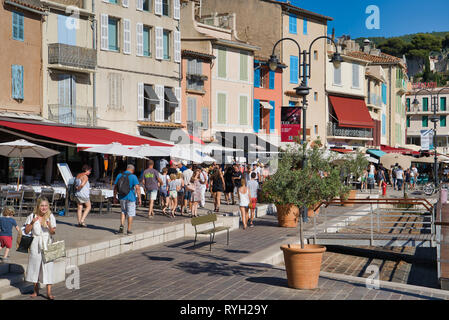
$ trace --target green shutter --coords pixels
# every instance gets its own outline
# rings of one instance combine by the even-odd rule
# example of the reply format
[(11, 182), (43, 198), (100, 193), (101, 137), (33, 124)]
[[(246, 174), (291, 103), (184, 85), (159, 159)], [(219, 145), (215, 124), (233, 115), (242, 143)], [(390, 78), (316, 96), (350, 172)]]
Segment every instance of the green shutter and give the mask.
[(423, 98), (423, 111), (428, 111), (428, 98)]
[(226, 50), (220, 49), (218, 49), (218, 77), (222, 78), (226, 78), (227, 73), (226, 72)]
[(446, 116), (440, 116), (440, 127), (446, 127)]
[(245, 96), (240, 96), (240, 125), (248, 125), (248, 103), (248, 98)]
[(440, 110), (442, 111), (446, 111), (446, 101), (447, 101), (446, 97), (441, 97), (440, 100)]
[(422, 127), (428, 127), (428, 116), (423, 116), (422, 119)]
[(218, 93), (217, 96), (217, 123), (222, 124), (226, 124), (226, 95), (221, 93)]
[(245, 53), (240, 53), (240, 80), (244, 81), (248, 81), (248, 55)]
[(409, 129), (410, 125), (410, 116), (407, 116), (406, 120), (407, 118), (407, 126)]

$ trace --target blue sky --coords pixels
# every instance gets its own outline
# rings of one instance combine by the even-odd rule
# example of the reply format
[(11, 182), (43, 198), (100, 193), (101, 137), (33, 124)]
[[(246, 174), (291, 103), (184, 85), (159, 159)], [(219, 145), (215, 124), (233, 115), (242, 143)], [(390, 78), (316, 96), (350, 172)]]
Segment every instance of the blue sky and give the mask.
[[(449, 0), (427, 0), (429, 1), (405, 0), (290, 0), (291, 4), (298, 6), (302, 8), (334, 18), (329, 24), (329, 33), (335, 28), (336, 36), (349, 35), (353, 38), (364, 37), (373, 37), (382, 36), (389, 37), (421, 32), (444, 31), (449, 31)], [(373, 5), (379, 7), (380, 29), (375, 29), (369, 30), (366, 26), (366, 21), (369, 15), (365, 13), (368, 6)]]

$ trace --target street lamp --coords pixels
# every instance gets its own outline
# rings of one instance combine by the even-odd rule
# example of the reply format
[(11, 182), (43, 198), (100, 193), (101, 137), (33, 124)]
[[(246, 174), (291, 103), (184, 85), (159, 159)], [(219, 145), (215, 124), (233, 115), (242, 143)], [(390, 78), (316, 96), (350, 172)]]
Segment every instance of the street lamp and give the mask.
[[(307, 163), (305, 150), (306, 146), (306, 120), (307, 98), (311, 88), (307, 84), (307, 79), (311, 79), (311, 50), (314, 43), (320, 39), (326, 39), (331, 40), (336, 50), (331, 59), (330, 62), (332, 62), (336, 68), (339, 68), (343, 60), (338, 50), (338, 48), (335, 42), (332, 38), (325, 36), (321, 36), (314, 39), (311, 43), (308, 51), (302, 51), (298, 42), (292, 38), (283, 38), (277, 41), (274, 46), (268, 64), (271, 71), (276, 71), (279, 64), (279, 60), (275, 54), (275, 50), (279, 43), (286, 40), (294, 42), (298, 49), (299, 68), (298, 73), (298, 78), (302, 78), (300, 86), (294, 88), (297, 96), (302, 97), (303, 121), (303, 128), (302, 141), (304, 153), (303, 154), (303, 159), (302, 166), (304, 169)], [(305, 207), (302, 214), (303, 221), (307, 221), (307, 208)], [(301, 240), (303, 239), (302, 235), (303, 231), (301, 222), (300, 226)], [(303, 243), (301, 243), (301, 247), (303, 247)], [(301, 56), (302, 58), (302, 64), (301, 61)]]
[(430, 91), (426, 89), (422, 89), (416, 92), (414, 100), (412, 104), (415, 110), (419, 111), (419, 102), (417, 99), (417, 95), (421, 92), (426, 92), (430, 95), (433, 109), (433, 114), (430, 118), (431, 122), (433, 122), (434, 126), (434, 138), (433, 136), (434, 142), (434, 183), (436, 189), (438, 186), (438, 168), (437, 149), (437, 145), (436, 136), (437, 138), (436, 124), (439, 120), (439, 118), (436, 114), (439, 107), (439, 96), (443, 90), (449, 90), (449, 87), (445, 87), (436, 92), (436, 97), (434, 92)]

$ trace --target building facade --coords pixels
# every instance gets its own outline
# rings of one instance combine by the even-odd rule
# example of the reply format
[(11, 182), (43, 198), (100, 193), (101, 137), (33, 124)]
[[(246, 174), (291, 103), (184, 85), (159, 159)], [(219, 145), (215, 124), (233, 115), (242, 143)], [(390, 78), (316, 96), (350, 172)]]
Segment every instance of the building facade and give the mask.
[(41, 18), (45, 13), (39, 1), (35, 0), (4, 0), (0, 6), (0, 39), (2, 44), (0, 47), (0, 55), (2, 58), (2, 62), (0, 66), (0, 72), (4, 78), (0, 82), (0, 111), (11, 113), (37, 115), (41, 115), (42, 111), (42, 27)]

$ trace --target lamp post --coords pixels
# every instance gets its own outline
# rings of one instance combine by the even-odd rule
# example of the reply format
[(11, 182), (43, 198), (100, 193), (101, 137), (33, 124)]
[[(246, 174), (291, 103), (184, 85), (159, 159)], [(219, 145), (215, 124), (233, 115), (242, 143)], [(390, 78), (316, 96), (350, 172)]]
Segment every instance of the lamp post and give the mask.
[[(338, 50), (338, 48), (335, 42), (332, 38), (325, 36), (321, 36), (314, 39), (311, 43), (308, 51), (302, 51), (298, 42), (292, 38), (283, 38), (277, 41), (274, 46), (268, 64), (271, 71), (276, 71), (280, 62), (275, 54), (276, 47), (283, 41), (288, 40), (294, 42), (298, 49), (298, 57), (299, 63), (298, 74), (298, 78), (301, 79), (301, 83), (298, 87), (294, 88), (297, 96), (302, 97), (302, 107), (303, 111), (302, 116), (303, 120), (302, 131), (303, 131), (302, 135), (303, 155), (302, 168), (306, 168), (307, 162), (305, 150), (306, 150), (306, 124), (307, 96), (311, 89), (306, 82), (311, 78), (311, 51), (312, 47), (317, 40), (324, 39), (331, 40), (336, 50), (331, 59), (330, 62), (332, 62), (337, 69), (343, 61), (343, 60)], [(304, 207), (303, 209), (302, 216), (303, 221), (307, 221), (307, 214), (308, 208)], [(301, 248), (304, 248), (303, 239), (303, 230), (302, 223), (300, 223), (301, 244)]]
[(427, 89), (421, 89), (415, 93), (414, 102), (413, 100), (412, 104), (416, 110), (420, 104), (417, 99), (417, 95), (421, 92), (426, 92), (430, 95), (431, 99), (431, 106), (433, 109), (433, 115), (429, 118), (434, 124), (434, 134), (433, 138), (434, 150), (434, 184), (436, 189), (438, 186), (438, 170), (437, 147), (437, 143), (436, 138), (437, 134), (436, 128), (436, 124), (439, 120), (439, 118), (436, 114), (439, 108), (439, 96), (443, 90), (449, 90), (449, 87), (445, 87), (436, 92), (436, 97), (434, 92)]

